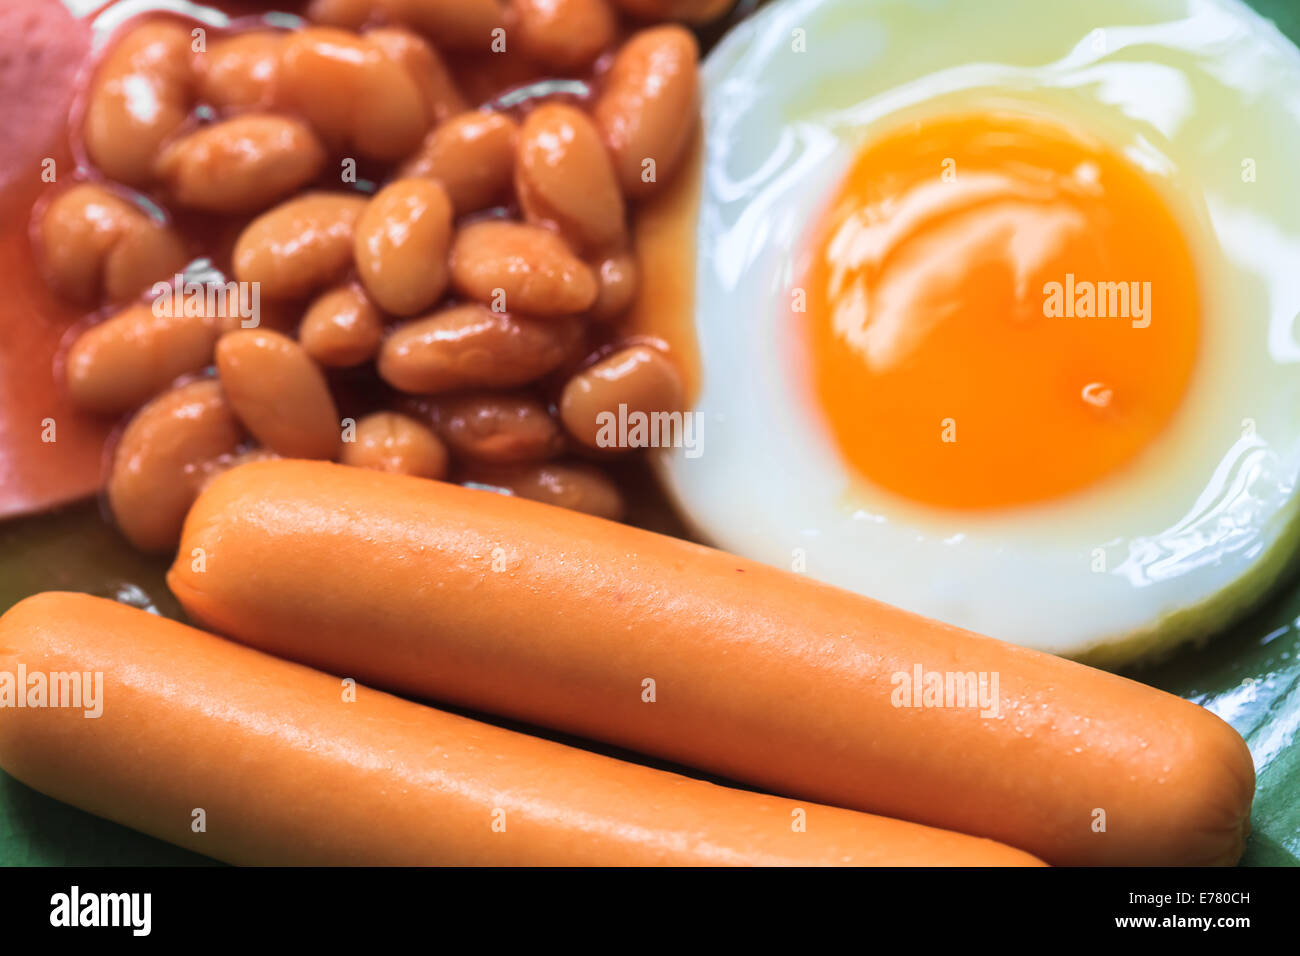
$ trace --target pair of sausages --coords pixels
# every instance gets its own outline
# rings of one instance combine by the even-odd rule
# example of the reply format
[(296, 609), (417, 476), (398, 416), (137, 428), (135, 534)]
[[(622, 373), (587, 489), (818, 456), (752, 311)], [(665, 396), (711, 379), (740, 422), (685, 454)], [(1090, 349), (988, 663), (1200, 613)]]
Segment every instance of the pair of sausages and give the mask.
[[(933, 622), (803, 578), (693, 544), (530, 502), (434, 482), (317, 462), (275, 461), (241, 465), (212, 481), (189, 514), (169, 585), (196, 621), (260, 650), (391, 690), (499, 714), (612, 743), (806, 800), (988, 838), (1060, 864), (1204, 865), (1232, 863), (1242, 851), (1255, 784), (1250, 753), (1234, 730), (1204, 709), (1133, 681)], [(647, 780), (641, 793), (588, 787), (568, 751), (527, 737), (503, 737), (394, 699), (383, 705), (397, 736), (356, 740), (351, 723), (328, 722), (311, 695), (293, 689), (275, 706), (263, 700), (269, 688), (293, 686), (308, 673), (269, 657), (238, 657), (254, 676), (221, 681), (223, 694), (245, 682), (256, 689), (215, 710), (230, 718), (205, 730), (210, 699), (156, 695), (149, 705), (154, 721), (175, 709), (212, 748), (251, 746), (249, 781), (268, 772), (257, 750), (268, 733), (278, 759), (323, 790), (332, 774), (312, 740), (338, 741), (343, 760), (365, 761), (371, 747), (394, 755), (386, 769), (426, 768), (428, 742), (487, 732), (522, 770), (492, 774), (493, 760), (460, 763), (457, 791), (485, 774), (505, 791), (514, 780), (545, 789), (519, 800), (561, 817), (633, 818), (657, 835), (643, 808), (658, 805), (662, 778), (619, 764), (600, 771)], [(0, 763), (35, 786), (85, 805), (84, 790), (65, 780), (88, 756), (61, 751), (88, 733), (50, 724), (38, 762), (1, 733)], [(183, 654), (133, 636), (117, 641), (120, 662), (139, 660), (159, 686)], [(992, 693), (964, 705), (922, 690), (932, 675), (979, 675)], [(745, 862), (778, 859), (750, 817), (740, 813), (728, 838)], [(805, 847), (804, 861), (867, 860), (846, 830)], [(0, 627), (0, 647), (18, 645), (27, 626), (11, 612)], [(310, 852), (258, 826), (279, 860)], [(909, 837), (872, 861), (918, 862)], [(642, 846), (611, 851), (602, 861), (641, 862), (654, 855)], [(717, 808), (697, 795), (687, 801), (700, 827)], [(203, 637), (203, 656), (251, 654)], [(86, 654), (116, 629), (107, 625), (78, 644)], [(152, 808), (126, 821), (157, 833)], [(135, 813), (133, 793), (119, 805), (92, 810)], [(178, 771), (187, 780), (194, 764), (170, 753)], [(268, 859), (241, 845), (227, 858)], [(115, 738), (119, 751), (135, 745), (130, 728)], [(400, 838), (392, 846), (370, 858), (399, 859)], [(900, 675), (917, 678), (917, 688), (900, 694)], [(983, 842), (988, 862), (1012, 862)], [(96, 772), (106, 774), (127, 785), (103, 759)]]
[(210, 856), (241, 864), (364, 865), (803, 864), (1034, 865), (1031, 855), (989, 841), (886, 818), (728, 788), (604, 756), (446, 713), (345, 681), (111, 601), (80, 594), (46, 593), (22, 601), (0, 619), (0, 670), (15, 674), (103, 674), (96, 717), (87, 718), (85, 707), (6, 707), (0, 710), (0, 765), (19, 779), (60, 800)]

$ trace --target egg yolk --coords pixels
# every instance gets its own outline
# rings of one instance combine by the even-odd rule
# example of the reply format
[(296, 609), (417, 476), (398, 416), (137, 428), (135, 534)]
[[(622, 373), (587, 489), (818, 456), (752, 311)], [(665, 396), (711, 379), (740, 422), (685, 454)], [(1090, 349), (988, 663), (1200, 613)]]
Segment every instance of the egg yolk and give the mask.
[(1130, 463), (1170, 423), (1187, 391), (1198, 351), (1200, 308), (1193, 260), (1184, 233), (1145, 172), (1114, 150), (1047, 120), (1015, 114), (985, 114), (914, 122), (862, 148), (805, 250), (807, 268), (792, 304), (807, 333), (812, 387), (833, 439), (852, 469), (867, 481), (909, 499), (941, 508), (988, 509), (1050, 499), (1088, 486)]

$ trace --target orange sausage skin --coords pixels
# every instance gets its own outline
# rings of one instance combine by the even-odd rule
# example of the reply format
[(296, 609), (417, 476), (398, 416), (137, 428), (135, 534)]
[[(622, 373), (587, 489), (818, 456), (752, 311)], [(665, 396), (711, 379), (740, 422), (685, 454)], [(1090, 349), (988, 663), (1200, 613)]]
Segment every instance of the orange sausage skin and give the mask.
[[(1060, 864), (1208, 865), (1233, 863), (1242, 852), (1255, 783), (1250, 752), (1232, 727), (1199, 706), (1115, 675), (940, 624), (792, 574), (672, 538), (487, 492), (322, 463), (278, 461), (242, 466), (213, 481), (190, 512), (169, 584), (190, 614), (214, 629), (263, 649), (393, 689), (533, 722), (652, 754), (785, 794), (992, 838)], [(979, 707), (898, 706), (898, 674), (914, 675), (918, 665), (924, 674), (981, 673), (998, 679), (996, 716), (984, 717)]]
[[(103, 673), (102, 714), (95, 719), (74, 708), (0, 708), (0, 767), (44, 793), (166, 840), (224, 860), (244, 864), (872, 864), (1036, 865), (1034, 857), (999, 844), (904, 822), (737, 790), (622, 761), (439, 711), (358, 685), (349, 703), (342, 680), (99, 597), (53, 592), (26, 599), (0, 618), (0, 671)], [(206, 814), (203, 833), (193, 829), (196, 808)], [(793, 828), (794, 810), (803, 810), (806, 830)]]

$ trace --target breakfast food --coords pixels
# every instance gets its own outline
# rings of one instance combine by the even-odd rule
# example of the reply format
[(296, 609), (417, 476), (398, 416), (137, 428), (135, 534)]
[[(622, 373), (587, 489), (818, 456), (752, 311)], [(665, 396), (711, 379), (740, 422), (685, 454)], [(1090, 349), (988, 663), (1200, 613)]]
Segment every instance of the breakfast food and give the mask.
[(234, 863), (284, 865), (614, 865), (854, 864), (1020, 866), (1040, 864), (1029, 854), (989, 841), (870, 815), (723, 787), (606, 757), (441, 712), (266, 655), (145, 612), (86, 595), (51, 592), (28, 598), (0, 617), (0, 659), (11, 669), (101, 675), (100, 712), (93, 720), (74, 707), (0, 709), (0, 767), (44, 793), (191, 849)]
[[(90, 76), (84, 138), (89, 159), (114, 182), (62, 186), (35, 212), (39, 249), (51, 288), (93, 311), (58, 365), (77, 406), (96, 415), (142, 415), (150, 400), (212, 366), (243, 433), (234, 455), (258, 450), (481, 484), (494, 465), (499, 490), (621, 515), (621, 496), (596, 461), (578, 463), (595, 445), (591, 428), (558, 406), (588, 408), (576, 400), (599, 377), (601, 398), (623, 399), (645, 412), (674, 412), (683, 398), (660, 340), (629, 337), (619, 320), (635, 302), (640, 274), (628, 224), (636, 203), (674, 180), (693, 126), (698, 92), (696, 39), (682, 26), (624, 25), (605, 0), (551, 4), (410, 4), (385, 1), (311, 4), (308, 24), (290, 30), (246, 20), (190, 43), (186, 20), (162, 15), (126, 22)], [(630, 354), (656, 376), (610, 377), (601, 370)], [(517, 32), (519, 46), (510, 56), (492, 46), (498, 20)], [(232, 457), (224, 447), (218, 460), (189, 463), (187, 474), (208, 476)], [(153, 533), (176, 525), (170, 513), (146, 535), (128, 531), (128, 539), (166, 547)], [(152, 441), (130, 453), (144, 472), (160, 446)], [(404, 396), (440, 396), (411, 419)], [(239, 228), (206, 231), (202, 216), (217, 216)], [(129, 95), (134, 89), (158, 98), (158, 111)], [(555, 73), (579, 78), (550, 90)], [(601, 442), (607, 456), (629, 450)], [(484, 66), (500, 59), (500, 77)]]
[[(211, 482), (189, 513), (168, 584), (195, 621), (255, 647), (393, 690), (479, 709), (609, 742), (785, 793), (997, 839), (1059, 864), (1211, 865), (1235, 862), (1243, 849), (1255, 780), (1250, 753), (1232, 727), (1196, 705), (1115, 675), (948, 627), (794, 575), (672, 538), (475, 490), (322, 463), (274, 461), (234, 468)], [(937, 701), (928, 675), (940, 675)]]
[(182, 242), (168, 224), (156, 221), (130, 193), (111, 190), (102, 185), (87, 183), (74, 186), (56, 196), (43, 211), (37, 238), (46, 277), (54, 291), (81, 304), (98, 303), (103, 296), (111, 303), (123, 303), (142, 294), (152, 281), (168, 276), (186, 262)]
[[(0, 36), (0, 87), (23, 183), (0, 194), (0, 245), (13, 277), (0, 319), (0, 509), (36, 510), (103, 484), (102, 502), (0, 528), (3, 607), (49, 588), (92, 591), (212, 629), (211, 635), (88, 597), (43, 593), (0, 617), (0, 765), (53, 795), (202, 852), (238, 862), (1229, 864), (1241, 858), (1258, 863), (1279, 846), (1275, 728), (1293, 724), (1277, 704), (1290, 644), (1265, 636), (1267, 671), (1219, 642), (1238, 692), (1143, 675), (1189, 701), (1052, 655), (1122, 665), (1215, 630), (1272, 586), (1300, 533), (1292, 262), (1300, 209), (1275, 183), (1300, 150), (1290, 94), (1300, 57), (1231, 0), (1102, 0), (1089, 4), (781, 0), (736, 5), (720, 0), (302, 0), (291, 15), (237, 4), (156, 9), (113, 3), (80, 21), (95, 42), (50, 124), (17, 122), (51, 48)], [(103, 669), (110, 689), (103, 722), (7, 711), (8, 662)], [(638, 766), (642, 759), (719, 775), (757, 794)], [(217, 801), (212, 831), (192, 827), (195, 787)], [(69, 543), (53, 563), (30, 544), (44, 534)], [(538, 738), (591, 738), (608, 758)], [(465, 720), (384, 692), (483, 715)], [(144, 753), (152, 765), (141, 780), (122, 768)]]
[[(1300, 80), (1300, 54), (1239, 2), (938, 2), (919, 4), (791, 0), (767, 4), (710, 51), (701, 75), (704, 137), (698, 202), (686, 189), (637, 245), (648, 271), (647, 243), (671, 241), (695, 282), (635, 317), (640, 329), (667, 339), (681, 368), (700, 367), (689, 408), (710, 427), (703, 457), (677, 446), (652, 459), (687, 522), (711, 544), (982, 633), (1113, 668), (1220, 631), (1278, 581), (1300, 532), (1300, 447), (1296, 441), (1290, 252), (1300, 211), (1293, 191), (1273, 189), (1258, 170), (1290, 167), (1300, 152), (1300, 131), (1287, 90)], [(653, 265), (657, 277), (671, 271), (671, 254)]]
[(220, 384), (211, 380), (198, 380), (170, 389), (149, 402), (130, 422), (116, 445), (107, 490), (107, 499), (121, 531), (134, 546), (145, 551), (167, 551), (175, 544), (184, 518), (203, 481), (205, 468), (218, 459), (235, 453), (244, 434)]

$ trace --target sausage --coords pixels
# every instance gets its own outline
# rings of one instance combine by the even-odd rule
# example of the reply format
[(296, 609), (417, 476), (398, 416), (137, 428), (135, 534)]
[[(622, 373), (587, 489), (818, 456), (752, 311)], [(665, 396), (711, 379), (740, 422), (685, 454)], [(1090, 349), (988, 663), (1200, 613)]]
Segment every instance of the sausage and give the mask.
[[(1254, 769), (1245, 743), (1225, 721), (1191, 703), (1113, 674), (944, 625), (790, 573), (683, 541), (521, 499), (359, 469), (286, 461), (249, 464), (221, 476), (201, 495), (187, 517), (179, 559), (167, 577), (173, 591), (195, 620), (262, 649), (403, 691), (608, 741), (782, 793), (1002, 840), (1055, 864), (1231, 864), (1242, 852), (1254, 786)], [(905, 686), (920, 668), (919, 693), (934, 673), (957, 688), (957, 674), (986, 675), (989, 706), (928, 706)], [(205, 548), (206, 573), (195, 573), (184, 555)], [(658, 689), (655, 705), (641, 700), (646, 679)]]
[[(302, 865), (498, 864), (503, 865), (826, 863), (1034, 865), (1033, 857), (1005, 846), (907, 823), (727, 788), (626, 762), (456, 716), (357, 685), (352, 696), (339, 678), (263, 654), (147, 612), (88, 595), (51, 592), (24, 599), (0, 618), (0, 670), (82, 675), (78, 689), (100, 687), (78, 706), (0, 708), (0, 766), (21, 781), (59, 800), (201, 853), (237, 864)], [(792, 827), (801, 810), (806, 827)]]

